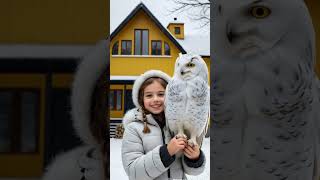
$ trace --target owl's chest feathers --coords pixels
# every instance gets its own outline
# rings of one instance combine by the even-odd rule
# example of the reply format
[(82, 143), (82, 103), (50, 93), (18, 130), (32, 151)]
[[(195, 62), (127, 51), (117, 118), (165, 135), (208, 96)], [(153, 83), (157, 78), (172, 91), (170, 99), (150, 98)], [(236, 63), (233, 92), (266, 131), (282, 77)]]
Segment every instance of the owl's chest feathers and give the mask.
[(204, 80), (200, 79), (197, 78), (197, 79), (189, 81), (173, 81), (169, 88), (169, 98), (173, 101), (178, 102), (185, 101), (185, 103), (188, 103), (188, 101), (205, 102), (209, 95), (209, 89), (207, 84)]
[(278, 83), (260, 84), (253, 80), (251, 81), (247, 80), (240, 88), (231, 92), (224, 91), (222, 86), (217, 82), (213, 88), (214, 93), (213, 93), (211, 106), (213, 110), (213, 116), (215, 117), (215, 121), (218, 125), (225, 126), (231, 125), (233, 121), (240, 120), (249, 123), (253, 120), (254, 121), (258, 120), (264, 123), (270, 124), (276, 132), (278, 140), (284, 140), (295, 139), (303, 136), (306, 131), (306, 128), (310, 120), (309, 116), (314, 99), (313, 88), (314, 88), (313, 81), (306, 78), (301, 78), (291, 84), (286, 81), (282, 81)]

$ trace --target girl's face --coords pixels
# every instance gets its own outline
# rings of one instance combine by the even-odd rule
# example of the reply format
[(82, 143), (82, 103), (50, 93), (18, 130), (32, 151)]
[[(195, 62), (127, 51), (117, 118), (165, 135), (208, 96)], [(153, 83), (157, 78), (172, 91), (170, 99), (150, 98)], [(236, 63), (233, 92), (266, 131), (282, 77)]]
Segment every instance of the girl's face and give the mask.
[(164, 111), (164, 100), (165, 90), (163, 86), (157, 81), (154, 81), (153, 83), (145, 87), (143, 95), (143, 100), (145, 109), (154, 114), (158, 114)]

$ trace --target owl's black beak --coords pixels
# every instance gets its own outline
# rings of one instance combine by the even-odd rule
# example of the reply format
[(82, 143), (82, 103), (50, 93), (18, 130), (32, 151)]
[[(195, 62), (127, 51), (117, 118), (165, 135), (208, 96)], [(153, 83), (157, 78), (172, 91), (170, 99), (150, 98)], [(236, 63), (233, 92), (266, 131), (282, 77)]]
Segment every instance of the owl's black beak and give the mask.
[(234, 39), (234, 35), (232, 31), (230, 30), (231, 31), (227, 32), (227, 37), (229, 42), (232, 43)]

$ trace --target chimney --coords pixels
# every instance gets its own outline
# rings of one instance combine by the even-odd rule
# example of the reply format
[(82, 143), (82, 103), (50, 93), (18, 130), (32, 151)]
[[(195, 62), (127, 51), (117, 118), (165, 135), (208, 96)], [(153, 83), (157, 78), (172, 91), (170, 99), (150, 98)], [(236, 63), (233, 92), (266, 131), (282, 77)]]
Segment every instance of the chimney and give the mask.
[(167, 28), (171, 33), (171, 34), (175, 36), (175, 38), (180, 39), (184, 39), (184, 24), (183, 22), (179, 22), (177, 19), (177, 17), (174, 17), (174, 20), (168, 24)]

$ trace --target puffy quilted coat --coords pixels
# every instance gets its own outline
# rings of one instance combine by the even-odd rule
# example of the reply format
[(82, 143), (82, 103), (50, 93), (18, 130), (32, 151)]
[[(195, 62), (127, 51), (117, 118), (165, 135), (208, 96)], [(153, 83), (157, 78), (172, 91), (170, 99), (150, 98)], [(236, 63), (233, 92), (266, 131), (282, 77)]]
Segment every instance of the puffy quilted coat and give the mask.
[(147, 115), (148, 126), (150, 129), (150, 133), (142, 133), (144, 126), (142, 119), (142, 114), (140, 108), (134, 108), (126, 113), (123, 119), (123, 123), (125, 128), (122, 147), (122, 161), (125, 171), (129, 177), (130, 180), (149, 180), (153, 179), (157, 180), (180, 179), (186, 179), (185, 174), (194, 175), (199, 175), (204, 171), (205, 163), (205, 158), (203, 153), (200, 154), (203, 160), (200, 165), (195, 162), (186, 161), (184, 156), (180, 157), (176, 157), (174, 161), (170, 166), (166, 168), (163, 163), (160, 156), (160, 148), (165, 144), (169, 142), (171, 138), (170, 133), (165, 125), (162, 130), (151, 114)]

